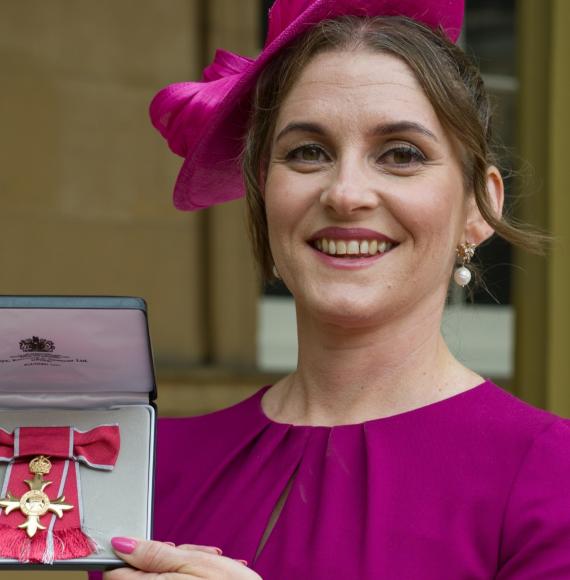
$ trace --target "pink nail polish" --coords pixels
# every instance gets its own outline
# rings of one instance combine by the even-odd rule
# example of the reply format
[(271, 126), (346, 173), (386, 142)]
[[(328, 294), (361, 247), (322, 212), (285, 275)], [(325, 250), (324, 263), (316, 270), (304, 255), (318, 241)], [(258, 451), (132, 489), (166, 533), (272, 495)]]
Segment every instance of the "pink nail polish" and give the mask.
[(111, 540), (112, 548), (118, 552), (126, 554), (130, 554), (136, 549), (137, 541), (131, 538), (123, 537), (113, 537)]
[(242, 559), (238, 560), (238, 562), (239, 562), (246, 566), (248, 565), (248, 562), (244, 560), (240, 560)]

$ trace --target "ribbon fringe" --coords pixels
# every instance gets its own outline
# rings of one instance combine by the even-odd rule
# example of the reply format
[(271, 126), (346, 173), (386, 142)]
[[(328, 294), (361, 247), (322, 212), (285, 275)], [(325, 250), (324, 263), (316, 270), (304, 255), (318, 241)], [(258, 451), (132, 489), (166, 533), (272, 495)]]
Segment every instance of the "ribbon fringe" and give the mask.
[(23, 530), (0, 524), (0, 556), (5, 558), (16, 559), (23, 563), (35, 563), (52, 564), (57, 560), (85, 557), (97, 551), (97, 543), (78, 528), (72, 528), (52, 531), (52, 542), (50, 543), (47, 532), (38, 532), (34, 538), (23, 537)]

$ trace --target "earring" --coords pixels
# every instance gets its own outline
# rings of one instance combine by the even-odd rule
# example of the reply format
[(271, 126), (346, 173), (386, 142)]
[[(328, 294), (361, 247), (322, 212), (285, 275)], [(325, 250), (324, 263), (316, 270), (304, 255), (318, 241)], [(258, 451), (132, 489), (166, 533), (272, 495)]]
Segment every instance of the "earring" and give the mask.
[(273, 265), (272, 270), (272, 272), (274, 276), (276, 279), (280, 280), (281, 278), (277, 269), (275, 265)]
[(469, 264), (475, 253), (476, 244), (474, 244), (467, 242), (463, 242), (457, 247), (456, 251), (457, 257), (461, 264), (454, 272), (454, 280), (459, 286), (464, 287), (471, 281), (472, 275), (470, 270), (465, 265)]

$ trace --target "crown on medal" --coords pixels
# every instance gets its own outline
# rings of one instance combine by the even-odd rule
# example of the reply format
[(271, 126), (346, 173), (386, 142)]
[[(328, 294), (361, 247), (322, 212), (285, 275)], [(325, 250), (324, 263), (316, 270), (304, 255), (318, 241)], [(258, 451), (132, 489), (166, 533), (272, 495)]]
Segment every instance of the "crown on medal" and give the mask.
[(51, 469), (52, 465), (48, 458), (44, 456), (40, 456), (31, 460), (29, 464), (29, 468), (31, 473), (44, 475), (49, 473)]

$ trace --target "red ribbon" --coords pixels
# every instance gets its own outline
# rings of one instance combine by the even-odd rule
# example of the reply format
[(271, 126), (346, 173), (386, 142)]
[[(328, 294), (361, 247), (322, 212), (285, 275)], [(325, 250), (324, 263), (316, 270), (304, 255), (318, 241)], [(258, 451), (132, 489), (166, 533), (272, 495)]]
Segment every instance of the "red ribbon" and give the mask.
[(83, 518), (79, 472), (79, 462), (95, 469), (112, 470), (116, 462), (120, 446), (120, 433), (118, 425), (103, 425), (84, 432), (68, 427), (18, 427), (11, 434), (0, 428), (0, 461), (9, 462), (1, 494), (4, 499), (9, 491), (17, 499), (30, 490), (25, 481), (33, 478), (29, 470), (29, 461), (40, 455), (48, 457), (52, 465), (51, 471), (43, 479), (52, 483), (44, 489), (51, 502), (64, 495), (66, 503), (75, 506), (60, 518), (50, 511), (40, 518), (40, 522), (47, 530), (40, 530), (31, 538), (18, 526), (26, 521), (27, 517), (18, 509), (7, 515), (1, 511), (0, 520), (0, 555), (6, 558), (17, 559), (22, 562), (51, 563), (56, 560), (84, 557), (96, 551), (96, 543), (82, 530)]

